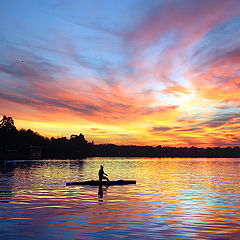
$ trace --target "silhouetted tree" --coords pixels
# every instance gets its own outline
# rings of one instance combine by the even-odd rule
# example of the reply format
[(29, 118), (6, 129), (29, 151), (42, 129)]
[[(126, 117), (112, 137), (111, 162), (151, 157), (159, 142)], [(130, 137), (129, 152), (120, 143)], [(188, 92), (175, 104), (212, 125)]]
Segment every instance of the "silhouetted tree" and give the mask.
[(0, 158), (4, 158), (5, 157), (5, 153), (7, 149), (11, 148), (11, 149), (15, 148), (16, 144), (16, 141), (18, 132), (14, 124), (14, 122), (12, 118), (4, 115), (0, 122)]
[(13, 121), (12, 117), (6, 117), (5, 114), (0, 122), (0, 127), (1, 131), (8, 131), (6, 132), (16, 131), (16, 128), (14, 124), (14, 119)]

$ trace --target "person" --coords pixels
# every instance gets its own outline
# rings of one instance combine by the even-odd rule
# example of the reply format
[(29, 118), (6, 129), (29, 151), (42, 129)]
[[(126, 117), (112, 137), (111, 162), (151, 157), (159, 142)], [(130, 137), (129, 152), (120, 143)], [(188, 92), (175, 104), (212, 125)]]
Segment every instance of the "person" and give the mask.
[(101, 181), (104, 179), (106, 179), (109, 183), (109, 179), (105, 176), (109, 176), (104, 172), (103, 168), (104, 168), (101, 164), (99, 172), (99, 181), (103, 182)]

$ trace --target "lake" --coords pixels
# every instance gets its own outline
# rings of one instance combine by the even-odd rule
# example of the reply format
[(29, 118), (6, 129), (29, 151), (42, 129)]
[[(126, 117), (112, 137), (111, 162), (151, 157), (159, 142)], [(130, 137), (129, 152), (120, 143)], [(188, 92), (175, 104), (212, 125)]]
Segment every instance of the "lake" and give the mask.
[[(240, 239), (240, 159), (234, 158), (220, 159), (198, 158), (90, 158), (82, 160), (55, 160), (11, 161), (0, 164), (0, 239), (6, 240), (11, 239), (49, 239), (53, 240), (66, 239), (198, 239)], [(111, 180), (123, 179), (136, 180), (137, 185), (115, 186), (103, 187), (102, 190), (95, 186), (66, 186), (66, 182), (97, 179), (99, 165), (104, 165), (104, 169)]]

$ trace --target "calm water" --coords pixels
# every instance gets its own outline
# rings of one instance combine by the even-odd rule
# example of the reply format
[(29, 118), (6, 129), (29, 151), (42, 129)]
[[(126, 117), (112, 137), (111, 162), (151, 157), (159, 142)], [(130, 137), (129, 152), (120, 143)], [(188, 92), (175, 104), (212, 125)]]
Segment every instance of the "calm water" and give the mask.
[[(0, 165), (0, 239), (108, 239), (240, 239), (240, 159), (219, 159), (155, 158), (92, 158), (79, 161), (73, 160), (57, 160), (23, 161), (8, 162)], [(111, 180), (124, 179), (138, 180), (136, 185), (112, 186), (99, 191), (98, 187), (82, 186), (66, 186), (65, 183), (69, 181), (96, 179), (100, 163), (104, 166)]]

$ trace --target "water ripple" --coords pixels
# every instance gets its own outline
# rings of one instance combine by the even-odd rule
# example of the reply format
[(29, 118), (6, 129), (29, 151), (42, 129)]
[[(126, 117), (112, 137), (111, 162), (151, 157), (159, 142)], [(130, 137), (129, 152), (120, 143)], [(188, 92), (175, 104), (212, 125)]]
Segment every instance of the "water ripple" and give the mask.
[[(218, 239), (239, 239), (240, 231), (240, 215), (239, 211), (240, 195), (240, 159), (221, 159), (137, 158), (118, 159), (104, 158), (94, 158), (80, 161), (68, 160), (16, 161), (7, 166), (1, 166), (0, 177), (0, 222), (1, 226), (0, 239), (101, 239), (105, 238), (118, 239)], [(100, 196), (98, 187), (82, 186), (74, 186), (68, 187), (64, 184), (69, 181), (96, 179), (99, 165), (104, 165), (107, 172), (112, 180), (119, 179), (137, 179), (137, 185), (104, 187)]]

